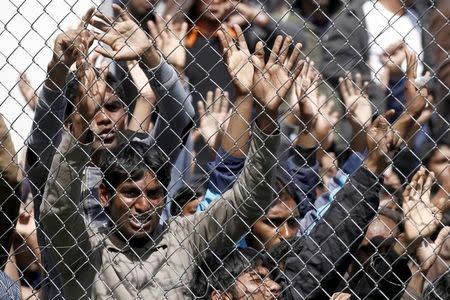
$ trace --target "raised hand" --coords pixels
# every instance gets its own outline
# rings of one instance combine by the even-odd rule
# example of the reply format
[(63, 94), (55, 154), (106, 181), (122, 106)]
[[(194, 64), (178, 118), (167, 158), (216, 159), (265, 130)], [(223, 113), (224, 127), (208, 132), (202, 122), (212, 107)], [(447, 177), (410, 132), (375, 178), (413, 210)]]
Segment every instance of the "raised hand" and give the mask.
[(392, 129), (387, 119), (391, 118), (395, 114), (395, 110), (389, 110), (382, 116), (380, 116), (372, 123), (367, 132), (367, 148), (369, 152), (368, 157), (365, 163), (366, 168), (376, 175), (380, 175), (390, 163), (395, 150), (400, 149), (401, 141), (399, 134)]
[(421, 271), (425, 274), (427, 273), (438, 257), (444, 244), (446, 240), (450, 235), (450, 226), (445, 226), (447, 227), (442, 228), (434, 241), (427, 239), (421, 242), (421, 243), (416, 250), (416, 254), (417, 260), (420, 266)]
[(184, 46), (184, 39), (187, 33), (188, 25), (186, 22), (178, 23), (174, 24), (171, 20), (171, 16), (166, 16), (165, 21), (161, 16), (156, 16), (155, 22), (149, 21), (147, 25), (150, 33), (155, 42), (157, 47), (162, 53), (169, 63), (173, 65), (177, 70), (181, 71), (184, 69), (186, 62), (186, 50)]
[(430, 77), (429, 73), (427, 72), (424, 77), (420, 77), (418, 78), (417, 74), (418, 58), (416, 54), (405, 50), (405, 52), (407, 63), (406, 79), (405, 84), (406, 112), (411, 117), (415, 119), (419, 118), (423, 110), (424, 110), (428, 103), (427, 99), (428, 95), (428, 90), (426, 84)]
[(346, 110), (346, 116), (350, 123), (355, 127), (355, 126), (363, 128), (366, 128), (370, 126), (372, 117), (372, 108), (368, 97), (367, 90), (368, 82), (363, 83), (361, 74), (357, 73), (353, 79), (351, 73), (345, 78), (339, 78), (340, 86), (340, 92), (343, 99)]
[(111, 47), (111, 51), (98, 46), (95, 50), (104, 56), (118, 61), (129, 60), (136, 60), (142, 58), (149, 67), (155, 67), (160, 63), (160, 58), (147, 35), (133, 20), (130, 15), (117, 4), (112, 5), (114, 11), (118, 16), (117, 20), (113, 20), (98, 11), (94, 14), (96, 18), (91, 18), (89, 23), (102, 32), (95, 32), (95, 38)]
[(230, 115), (228, 93), (224, 92), (217, 88), (214, 93), (210, 90), (206, 96), (206, 110), (204, 101), (199, 101), (197, 104), (198, 111), (200, 118), (200, 133), (210, 146), (213, 149), (218, 150), (220, 143), (220, 137), (224, 128), (225, 128)]
[(400, 76), (402, 75), (401, 64), (405, 61), (406, 57), (405, 50), (405, 44), (403, 41), (399, 41), (392, 44), (380, 55), (380, 60), (387, 69), (389, 73), (389, 77)]
[(218, 38), (222, 46), (228, 71), (239, 94), (242, 95), (248, 94), (252, 89), (254, 84), (254, 78), (255, 68), (252, 63), (253, 56), (250, 53), (242, 31), (238, 25), (233, 25), (237, 35), (238, 41), (237, 41), (239, 48), (237, 46), (235, 41), (231, 37), (224, 27), (218, 32)]
[(31, 85), (31, 84), (26, 73), (25, 72), (20, 75), (18, 82), (18, 87), (27, 105), (34, 111), (35, 111), (37, 105), (38, 99), (36, 92)]
[(403, 192), (403, 210), (405, 214), (405, 220), (404, 224), (406, 241), (410, 243), (420, 239), (428, 237), (435, 232), (439, 224), (442, 220), (444, 212), (448, 209), (450, 202), (448, 199), (442, 198), (435, 202), (431, 201), (431, 190), (434, 174), (432, 173), (427, 174), (425, 168), (421, 167), (421, 169), (415, 174), (410, 183)]
[(95, 8), (91, 7), (82, 18), (82, 20), (76, 29), (66, 31), (58, 35), (55, 40), (52, 59), (48, 65), (48, 78), (46, 81), (46, 86), (51, 89), (61, 89), (65, 83), (66, 76), (70, 68), (78, 59), (87, 57), (88, 50), (94, 41), (94, 37), (90, 31), (86, 29), (86, 25), (92, 18)]
[(265, 59), (264, 49), (262, 41), (257, 43), (255, 53), (252, 58), (255, 67), (254, 80), (254, 85), (252, 92), (258, 103), (268, 111), (271, 112), (277, 111), (294, 82), (301, 72), (304, 61), (299, 59), (302, 45), (299, 43), (295, 46), (290, 56), (288, 55), (289, 47), (293, 40), (289, 36), (285, 38), (278, 36), (275, 41), (267, 63)]

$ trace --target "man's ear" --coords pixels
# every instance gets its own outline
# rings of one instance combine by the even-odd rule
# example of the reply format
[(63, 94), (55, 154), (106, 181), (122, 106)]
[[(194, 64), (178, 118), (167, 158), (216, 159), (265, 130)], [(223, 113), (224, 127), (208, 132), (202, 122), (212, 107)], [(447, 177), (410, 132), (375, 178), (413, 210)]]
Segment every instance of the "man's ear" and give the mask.
[(103, 207), (108, 207), (110, 198), (109, 192), (105, 184), (103, 183), (101, 183), (98, 189), (98, 194), (100, 202), (101, 203)]
[(211, 300), (230, 300), (233, 298), (229, 294), (225, 292), (221, 292), (214, 289), (211, 294)]

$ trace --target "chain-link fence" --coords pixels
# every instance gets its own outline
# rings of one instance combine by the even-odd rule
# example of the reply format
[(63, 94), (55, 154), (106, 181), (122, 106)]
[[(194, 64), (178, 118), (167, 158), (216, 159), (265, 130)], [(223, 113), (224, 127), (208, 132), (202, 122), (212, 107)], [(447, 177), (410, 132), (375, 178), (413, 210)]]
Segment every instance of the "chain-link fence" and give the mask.
[(0, 299), (450, 299), (450, 204), (449, 63), (450, 5), (448, 1), (362, 0), (279, 0), (218, 0), (8, 1), (0, 14), (1, 68), (0, 168), (1, 172), (0, 209)]

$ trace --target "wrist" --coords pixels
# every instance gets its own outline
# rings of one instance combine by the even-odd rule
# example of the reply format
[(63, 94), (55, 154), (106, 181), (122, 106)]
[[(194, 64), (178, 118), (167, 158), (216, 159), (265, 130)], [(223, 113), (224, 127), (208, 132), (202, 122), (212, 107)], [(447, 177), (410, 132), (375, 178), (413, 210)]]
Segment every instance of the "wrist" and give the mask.
[(145, 65), (147, 67), (151, 69), (155, 68), (159, 66), (161, 62), (161, 56), (156, 50), (154, 47), (151, 46), (141, 55), (142, 61)]
[(368, 155), (367, 159), (363, 162), (363, 166), (377, 177), (381, 175), (387, 167), (388, 164), (385, 162), (385, 158), (382, 156), (377, 155), (372, 152)]

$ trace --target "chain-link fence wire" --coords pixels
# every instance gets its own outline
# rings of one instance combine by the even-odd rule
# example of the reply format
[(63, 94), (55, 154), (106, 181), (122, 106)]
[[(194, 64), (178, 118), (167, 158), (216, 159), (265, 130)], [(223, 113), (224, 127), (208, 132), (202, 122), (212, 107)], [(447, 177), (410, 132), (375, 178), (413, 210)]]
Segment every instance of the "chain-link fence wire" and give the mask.
[[(20, 79), (12, 85), (4, 78), (0, 125), (1, 210), (0, 215), (1, 260), (0, 299), (68, 299), (448, 299), (450, 155), (448, 125), (448, 40), (450, 7), (447, 1), (331, 1), (129, 0), (97, 2), (83, 1), (62, 2), (57, 14), (51, 1), (7, 2), (1, 22), (2, 58), (2, 68)], [(39, 18), (30, 18), (30, 7), (37, 7)], [(31, 128), (20, 130), (24, 119), (32, 122)], [(56, 29), (49, 39), (46, 24)], [(40, 46), (25, 47), (29, 39)], [(11, 101), (22, 108), (10, 110)], [(51, 54), (43, 59), (41, 51)]]

